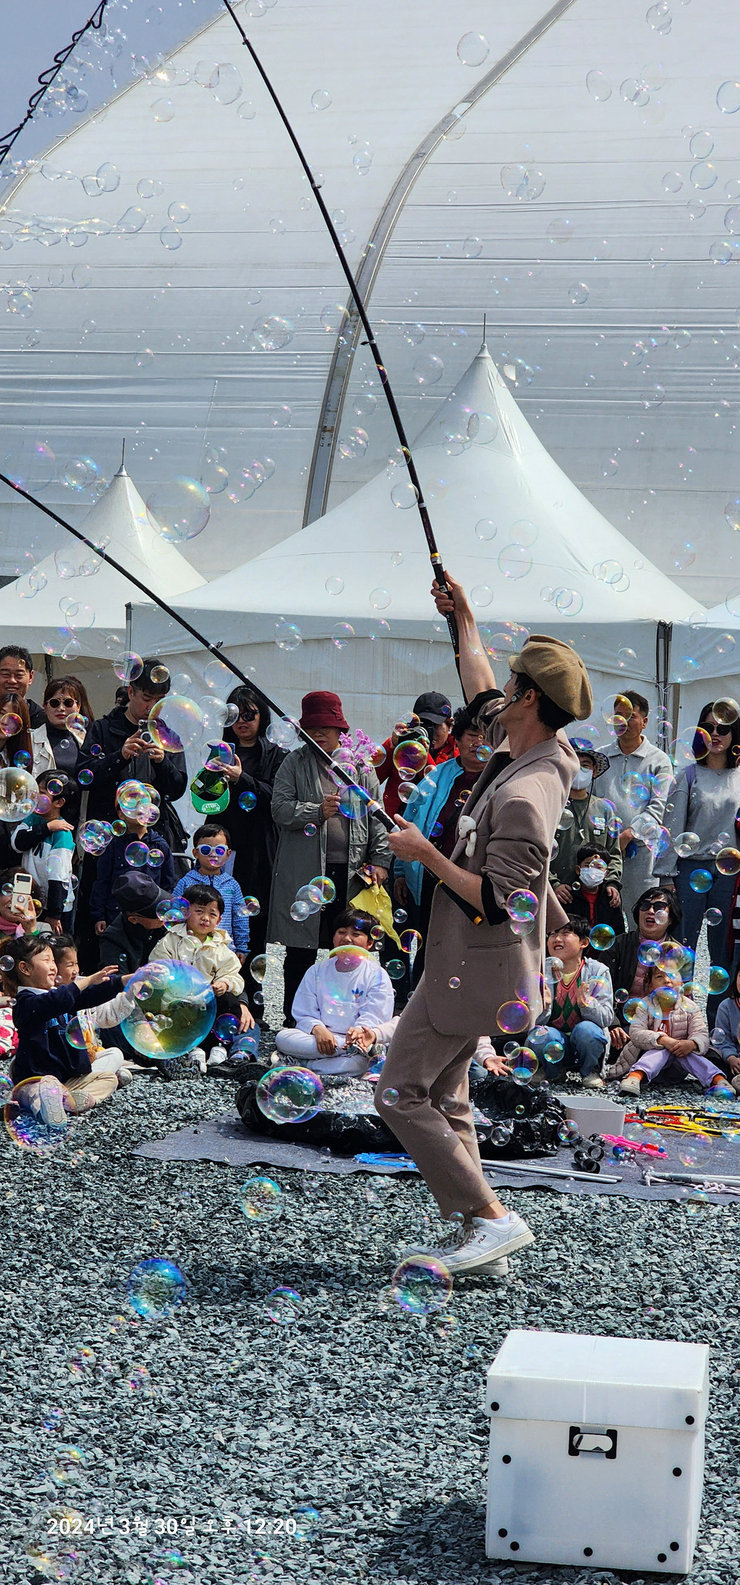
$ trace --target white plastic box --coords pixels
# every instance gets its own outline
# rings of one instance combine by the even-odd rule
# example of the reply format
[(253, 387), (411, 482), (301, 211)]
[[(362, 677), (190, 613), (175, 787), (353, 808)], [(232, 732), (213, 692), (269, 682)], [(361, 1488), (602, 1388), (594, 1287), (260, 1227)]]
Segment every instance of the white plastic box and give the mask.
[(587, 1139), (593, 1133), (599, 1134), (604, 1133), (620, 1136), (624, 1134), (626, 1107), (606, 1098), (585, 1095), (573, 1096), (558, 1096), (563, 1105), (566, 1118), (575, 1121), (583, 1137)]
[(687, 1573), (692, 1563), (702, 1500), (704, 1439), (708, 1392), (708, 1347), (677, 1342), (516, 1330), (509, 1333), (487, 1373), (487, 1404), (491, 1417), (486, 1536), (486, 1556), (496, 1559), (672, 1573)]

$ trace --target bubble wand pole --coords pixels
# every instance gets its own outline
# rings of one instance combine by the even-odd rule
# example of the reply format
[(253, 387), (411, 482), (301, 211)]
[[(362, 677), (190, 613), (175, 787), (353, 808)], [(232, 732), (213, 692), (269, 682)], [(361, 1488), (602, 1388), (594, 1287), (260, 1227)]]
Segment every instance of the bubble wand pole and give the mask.
[[(229, 0), (222, 1), (231, 17), (273, 103), (308, 181), (328, 232), (363, 328), (389, 409), (416, 499), (416, 503), (428, 548), (435, 581), (440, 588), (446, 590), (442, 559), (437, 546), (431, 521), (424, 498), (421, 484), (388, 374), (360, 293), (329, 212), (295, 132), (274, 87)], [(452, 614), (446, 614), (446, 620), (457, 669), (460, 676), (459, 640), (456, 620)]]
[[(254, 690), (279, 718), (289, 723), (322, 764), (366, 805), (369, 814), (374, 816), (388, 832), (396, 829), (395, 823), (382, 806), (368, 794), (367, 790), (356, 782), (342, 764), (333, 760), (259, 685), (254, 683), (217, 645), (212, 643), (190, 622), (109, 553), (95, 544), (89, 537), (0, 471), (0, 481), (83, 544), (162, 611), (216, 658), (240, 681)], [(480, 923), (482, 918), (473, 907), (446, 887), (442, 887), (473, 923)]]

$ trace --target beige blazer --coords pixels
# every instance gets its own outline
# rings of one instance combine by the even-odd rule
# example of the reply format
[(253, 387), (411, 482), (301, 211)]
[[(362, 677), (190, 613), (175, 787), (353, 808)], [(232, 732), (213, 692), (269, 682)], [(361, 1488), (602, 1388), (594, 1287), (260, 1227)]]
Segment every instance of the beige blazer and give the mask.
[(497, 904), (503, 908), (511, 891), (526, 887), (539, 899), (534, 931), (527, 937), (514, 936), (508, 917), (502, 923), (474, 925), (439, 887), (435, 892), (427, 938), (424, 980), (427, 1003), (433, 1027), (441, 1033), (474, 1037), (501, 1032), (496, 1016), (504, 1002), (526, 1000), (530, 1015), (526, 1028), (534, 1025), (542, 1008), (542, 986), (547, 932), (566, 918), (549, 885), (549, 856), (578, 761), (563, 732), (533, 747), (501, 770), (496, 754), (489, 762), (466, 802), (463, 813), (476, 820), (472, 854), (466, 854), (466, 841), (460, 838), (451, 857), (463, 870), (490, 877)]

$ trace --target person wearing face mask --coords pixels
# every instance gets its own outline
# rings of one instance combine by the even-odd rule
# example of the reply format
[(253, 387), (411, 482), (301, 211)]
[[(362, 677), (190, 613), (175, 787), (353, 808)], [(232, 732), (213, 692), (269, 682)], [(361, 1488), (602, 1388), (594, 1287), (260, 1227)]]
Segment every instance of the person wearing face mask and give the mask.
[(642, 964), (638, 956), (641, 945), (651, 942), (661, 943), (667, 939), (675, 939), (679, 936), (680, 914), (674, 892), (658, 887), (651, 887), (646, 890), (636, 903), (633, 911), (634, 927), (625, 934), (618, 936), (605, 958), (615, 990), (615, 1007), (617, 1016), (609, 1032), (612, 1058), (625, 1046), (630, 1035), (621, 1010), (629, 999), (644, 997), (648, 963)]
[(574, 907), (580, 915), (587, 919), (591, 929), (600, 924), (608, 925), (617, 936), (624, 933), (624, 919), (620, 900), (616, 906), (612, 900), (613, 889), (607, 882), (608, 866), (606, 851), (597, 845), (586, 843), (577, 850), (575, 867), (576, 873), (571, 889)]
[(573, 779), (566, 808), (556, 835), (557, 850), (551, 861), (551, 877), (557, 899), (567, 910), (574, 902), (573, 883), (577, 877), (577, 857), (579, 849), (585, 844), (596, 844), (603, 850), (607, 865), (605, 879), (609, 903), (614, 910), (621, 909), (622, 858), (619, 840), (618, 824), (615, 819), (613, 807), (593, 791), (595, 779), (604, 773), (608, 765), (607, 756), (591, 747), (585, 739), (571, 738), (569, 742), (578, 755), (579, 767)]

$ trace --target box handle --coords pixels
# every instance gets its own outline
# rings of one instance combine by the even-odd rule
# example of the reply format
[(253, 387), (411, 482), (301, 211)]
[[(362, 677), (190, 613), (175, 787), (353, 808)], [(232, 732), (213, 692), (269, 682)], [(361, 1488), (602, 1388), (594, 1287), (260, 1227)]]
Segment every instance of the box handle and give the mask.
[(611, 1460), (617, 1459), (618, 1430), (598, 1427), (587, 1427), (569, 1426), (568, 1456), (595, 1455)]

